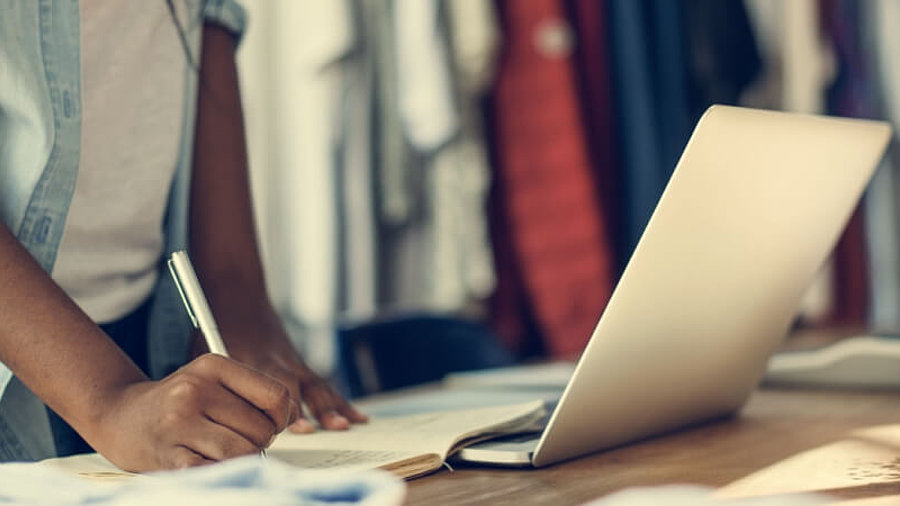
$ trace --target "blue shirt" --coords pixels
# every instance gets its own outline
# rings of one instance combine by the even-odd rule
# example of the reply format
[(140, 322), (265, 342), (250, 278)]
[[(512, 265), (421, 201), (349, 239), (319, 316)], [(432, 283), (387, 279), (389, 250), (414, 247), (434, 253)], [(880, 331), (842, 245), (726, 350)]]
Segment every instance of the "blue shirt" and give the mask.
[[(0, 218), (48, 274), (52, 271), (75, 186), (81, 145), (80, 30), (79, 2), (75, 0), (0, 0)], [(157, 378), (166, 375), (186, 361), (191, 331), (178, 294), (167, 275), (159, 275), (149, 325), (149, 354), (151, 374)], [(185, 101), (179, 154), (166, 217), (166, 253), (187, 247), (188, 202), (197, 91), (197, 71), (191, 67), (185, 74)], [(46, 411), (35, 407), (41, 402), (32, 395), (16, 395), (15, 409), (22, 411), (18, 416), (6, 416), (10, 402), (0, 402), (0, 445), (15, 435), (25, 447), (46, 448), (46, 441), (52, 440), (46, 418), (30, 420)], [(234, 0), (186, 1), (192, 6), (203, 6), (202, 16), (204, 20), (220, 24), (240, 36), (245, 26), (245, 12)], [(191, 54), (200, 55), (202, 23), (183, 23)], [(13, 378), (10, 370), (0, 362), (0, 395), (4, 394)], [(33, 450), (27, 452), (34, 458), (49, 456)], [(33, 413), (24, 419), (21, 413)]]

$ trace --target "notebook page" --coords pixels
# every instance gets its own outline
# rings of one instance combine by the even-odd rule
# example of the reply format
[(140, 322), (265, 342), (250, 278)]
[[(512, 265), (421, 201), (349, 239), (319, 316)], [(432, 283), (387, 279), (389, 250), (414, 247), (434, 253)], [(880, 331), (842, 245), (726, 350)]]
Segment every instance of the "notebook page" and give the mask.
[(456, 440), (484, 432), (493, 432), (498, 429), (513, 430), (519, 425), (528, 426), (544, 412), (541, 400), (521, 404), (468, 410), (428, 413), (401, 417), (373, 419), (367, 424), (354, 425), (349, 431), (318, 431), (312, 434), (300, 434), (282, 433), (268, 450), (270, 457), (281, 458), (283, 453), (288, 459), (291, 452), (317, 450), (339, 451), (347, 450), (381, 452), (388, 451), (419, 454), (432, 453), (445, 457)]

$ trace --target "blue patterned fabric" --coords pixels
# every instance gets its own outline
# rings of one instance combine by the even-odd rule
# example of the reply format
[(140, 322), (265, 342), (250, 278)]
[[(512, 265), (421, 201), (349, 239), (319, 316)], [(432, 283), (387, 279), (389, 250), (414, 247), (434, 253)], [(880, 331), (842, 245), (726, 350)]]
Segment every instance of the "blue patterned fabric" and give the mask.
[(146, 475), (118, 476), (114, 473), (88, 479), (79, 477), (74, 470), (63, 471), (61, 467), (44, 464), (0, 464), (0, 505), (54, 505), (117, 504), (140, 505), (197, 504), (236, 505), (240, 504), (322, 506), (329, 505), (392, 506), (402, 504), (405, 496), (405, 485), (400, 479), (381, 471), (348, 473), (301, 469), (271, 459), (263, 460), (253, 455), (208, 466)]

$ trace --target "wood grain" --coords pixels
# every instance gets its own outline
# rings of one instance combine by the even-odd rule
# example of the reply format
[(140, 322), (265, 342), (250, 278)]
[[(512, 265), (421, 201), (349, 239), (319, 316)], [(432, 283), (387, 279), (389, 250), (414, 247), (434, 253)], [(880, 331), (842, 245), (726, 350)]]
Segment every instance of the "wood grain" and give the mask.
[[(787, 390), (762, 390), (755, 393), (740, 414), (734, 417), (706, 424), (538, 470), (513, 470), (470, 467), (444, 471), (409, 482), (408, 504), (452, 505), (479, 504), (506, 505), (539, 504), (565, 505), (579, 504), (627, 487), (682, 483), (721, 487), (803, 452), (836, 442), (863, 428), (900, 422), (900, 394), (889, 392), (842, 392)], [(900, 494), (900, 480), (820, 491), (836, 498), (857, 499)]]

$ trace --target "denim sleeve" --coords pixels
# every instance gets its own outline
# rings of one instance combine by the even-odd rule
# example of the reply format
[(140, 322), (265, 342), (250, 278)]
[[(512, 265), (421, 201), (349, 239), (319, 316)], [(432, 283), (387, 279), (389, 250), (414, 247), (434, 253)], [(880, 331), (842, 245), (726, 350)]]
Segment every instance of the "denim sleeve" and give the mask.
[(239, 43), (247, 26), (247, 17), (245, 9), (235, 0), (207, 0), (204, 4), (203, 17), (205, 21), (214, 23), (222, 26), (234, 34)]

